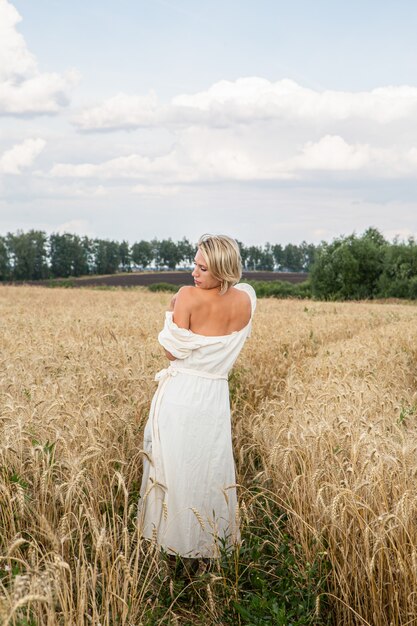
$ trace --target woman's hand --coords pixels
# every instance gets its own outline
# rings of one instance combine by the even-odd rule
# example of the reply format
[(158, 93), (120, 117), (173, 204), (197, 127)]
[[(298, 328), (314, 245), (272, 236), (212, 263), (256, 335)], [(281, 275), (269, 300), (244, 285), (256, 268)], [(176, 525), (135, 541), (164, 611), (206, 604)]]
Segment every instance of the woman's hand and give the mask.
[(175, 358), (168, 350), (164, 349), (166, 356), (170, 361), (172, 361), (176, 360), (176, 356)]

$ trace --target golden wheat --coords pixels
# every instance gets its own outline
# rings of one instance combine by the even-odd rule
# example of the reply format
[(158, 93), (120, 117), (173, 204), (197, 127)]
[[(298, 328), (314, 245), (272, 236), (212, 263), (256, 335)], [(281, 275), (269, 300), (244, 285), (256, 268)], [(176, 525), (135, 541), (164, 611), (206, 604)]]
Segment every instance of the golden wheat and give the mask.
[[(24, 610), (39, 624), (131, 624), (138, 625), (157, 602), (161, 583), (161, 560), (155, 542), (143, 542), (136, 520), (136, 497), (141, 476), (143, 430), (155, 385), (153, 374), (167, 364), (156, 339), (170, 295), (136, 290), (111, 291), (2, 287), (0, 291), (0, 405), (1, 409), (0, 474), (0, 618), (6, 625)], [(417, 307), (398, 304), (355, 303), (341, 304), (266, 299), (259, 302), (251, 337), (238, 360), (230, 379), (234, 447), (240, 491), (241, 519), (250, 521), (245, 489), (256, 477), (282, 504), (307, 563), (320, 551), (330, 563), (329, 596), (335, 623), (350, 626), (361, 624), (404, 626), (417, 620), (417, 313)], [(206, 585), (207, 625), (217, 620), (215, 586)], [(179, 623), (174, 600), (163, 618)], [(320, 597), (315, 605), (318, 614), (322, 604)]]

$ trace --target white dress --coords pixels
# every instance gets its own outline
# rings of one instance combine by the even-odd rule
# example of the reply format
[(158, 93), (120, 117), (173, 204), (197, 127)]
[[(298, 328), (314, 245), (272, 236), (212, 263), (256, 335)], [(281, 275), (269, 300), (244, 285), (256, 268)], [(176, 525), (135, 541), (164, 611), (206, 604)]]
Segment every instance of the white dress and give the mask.
[(152, 538), (169, 553), (190, 557), (219, 557), (219, 546), (224, 545), (227, 549), (240, 541), (235, 472), (232, 445), (228, 375), (251, 331), (252, 320), (256, 305), (256, 295), (253, 287), (246, 283), (239, 283), (234, 287), (247, 292), (251, 301), (251, 319), (243, 329), (223, 336), (205, 336), (177, 326), (170, 311), (166, 311), (164, 328), (158, 335), (158, 342), (176, 358), (169, 366), (156, 374), (155, 379), (160, 382), (151, 402), (149, 418), (145, 427), (143, 474), (138, 511), (138, 522), (143, 537)]

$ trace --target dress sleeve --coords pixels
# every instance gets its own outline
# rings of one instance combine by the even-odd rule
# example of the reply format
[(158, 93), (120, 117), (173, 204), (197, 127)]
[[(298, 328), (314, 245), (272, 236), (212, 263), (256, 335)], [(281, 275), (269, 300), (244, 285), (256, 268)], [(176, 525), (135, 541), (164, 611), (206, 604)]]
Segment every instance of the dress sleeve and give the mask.
[(257, 299), (255, 290), (250, 284), (246, 283), (239, 283), (235, 285), (234, 286), (234, 287), (241, 290), (246, 292), (249, 296), (251, 301), (251, 320), (252, 318), (256, 308), (257, 303)]
[(249, 325), (249, 329), (245, 339), (247, 339), (251, 336), (252, 326), (252, 321), (255, 310), (256, 309), (257, 301), (256, 293), (254, 289), (250, 284), (246, 283), (239, 283), (233, 286), (245, 292), (249, 295), (251, 303), (251, 319)]
[(221, 342), (220, 338), (212, 337), (208, 337), (196, 334), (187, 329), (181, 328), (173, 321), (173, 311), (166, 311), (164, 327), (158, 336), (159, 343), (175, 357), (178, 359), (185, 359), (196, 349), (201, 348), (202, 346)]

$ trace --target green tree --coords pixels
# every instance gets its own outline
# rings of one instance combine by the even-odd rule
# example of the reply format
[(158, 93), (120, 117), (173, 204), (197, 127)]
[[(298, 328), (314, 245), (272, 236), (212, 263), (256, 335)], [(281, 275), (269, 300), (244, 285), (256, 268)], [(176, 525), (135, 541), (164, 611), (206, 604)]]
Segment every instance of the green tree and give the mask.
[(349, 246), (342, 240), (338, 240), (330, 244), (323, 242), (320, 252), (314, 265), (311, 272), (311, 279), (313, 296), (326, 300), (347, 299), (352, 298), (355, 292), (359, 277), (358, 264), (351, 251)]
[(72, 263), (71, 270), (73, 276), (80, 276), (89, 274), (88, 253), (83, 243), (83, 240), (77, 235), (72, 235)]
[(73, 263), (73, 235), (66, 233), (63, 234), (53, 233), (49, 236), (49, 255), (51, 275), (54, 277), (67, 277), (72, 275)]
[(262, 261), (262, 257), (263, 253), (261, 247), (255, 246), (250, 246), (247, 250), (248, 253), (247, 257), (247, 261), (248, 269), (253, 270), (259, 270)]
[(284, 253), (283, 248), (281, 244), (274, 244), (272, 247), (272, 253), (274, 258), (274, 262), (277, 267), (281, 270), (284, 266)]
[(94, 248), (95, 258), (95, 269), (97, 274), (113, 274), (118, 270), (119, 264), (119, 244), (115, 241), (96, 239)]
[(378, 282), (383, 270), (384, 259), (387, 242), (379, 231), (372, 227), (367, 229), (361, 237), (356, 237), (352, 235), (350, 238), (351, 242), (352, 251), (359, 264), (359, 284), (354, 298), (372, 298), (376, 296), (378, 291)]
[(119, 257), (121, 266), (123, 271), (131, 271), (131, 255), (130, 248), (128, 242), (124, 240), (119, 245)]
[(76, 276), (95, 273), (95, 240), (84, 235), (81, 240), (78, 241), (78, 247), (76, 248), (76, 252), (74, 264), (74, 275)]
[(295, 272), (299, 272), (303, 270), (303, 253), (301, 247), (293, 244), (287, 244), (284, 249), (282, 254), (283, 259), (282, 263), (284, 268), (290, 271)]
[(49, 275), (49, 268), (47, 262), (48, 253), (47, 250), (47, 237), (44, 231), (37, 231), (33, 229), (26, 233), (22, 231), (18, 230), (16, 234), (7, 233), (7, 246), (10, 254), (12, 271), (12, 278), (15, 280), (34, 280), (47, 278)]
[(311, 278), (312, 292), (315, 297), (326, 299), (342, 299), (340, 300), (371, 298), (378, 294), (379, 281), (383, 268), (385, 249), (387, 243), (379, 232), (372, 228), (367, 230), (360, 238), (354, 234), (336, 239), (331, 243), (322, 242), (311, 270)]
[(362, 239), (373, 244), (378, 248), (380, 248), (384, 246), (389, 242), (385, 239), (380, 231), (374, 227), (370, 227), (363, 233)]
[(11, 267), (10, 262), (9, 251), (6, 238), (0, 235), (0, 281), (5, 281), (11, 279)]
[(161, 243), (157, 238), (153, 238), (150, 242), (150, 244), (152, 252), (152, 259), (154, 262), (157, 268), (159, 268), (162, 263), (160, 252), (160, 247)]
[(303, 240), (299, 247), (301, 252), (302, 262), (302, 270), (308, 272), (313, 264), (315, 260), (317, 250), (314, 244), (309, 244)]
[(60, 234), (54, 233), (49, 236), (49, 255), (51, 276), (56, 277), (81, 276), (89, 273), (88, 250), (78, 235), (67, 233)]
[(258, 267), (260, 270), (269, 271), (273, 271), (274, 267), (274, 257), (271, 245), (268, 241), (261, 251), (261, 256), (260, 261)]
[(150, 265), (154, 257), (153, 251), (151, 243), (144, 240), (142, 240), (133, 244), (131, 253), (132, 259), (135, 264), (145, 268)]
[(175, 270), (176, 266), (182, 259), (182, 255), (180, 250), (176, 244), (170, 238), (161, 241), (159, 247), (159, 256), (160, 260), (163, 265), (168, 265), (169, 269)]
[(177, 247), (182, 261), (185, 261), (188, 265), (192, 265), (196, 251), (197, 246), (192, 244), (187, 238), (183, 237), (183, 239), (177, 242)]
[(380, 297), (395, 297), (416, 298), (417, 272), (417, 246), (414, 238), (409, 238), (407, 243), (399, 242), (397, 238), (394, 243), (385, 247), (383, 270), (378, 282), (378, 289)]
[(244, 244), (238, 240), (236, 239), (239, 249), (242, 262), (243, 269), (247, 269), (247, 265), (249, 254), (248, 248), (244, 246)]

